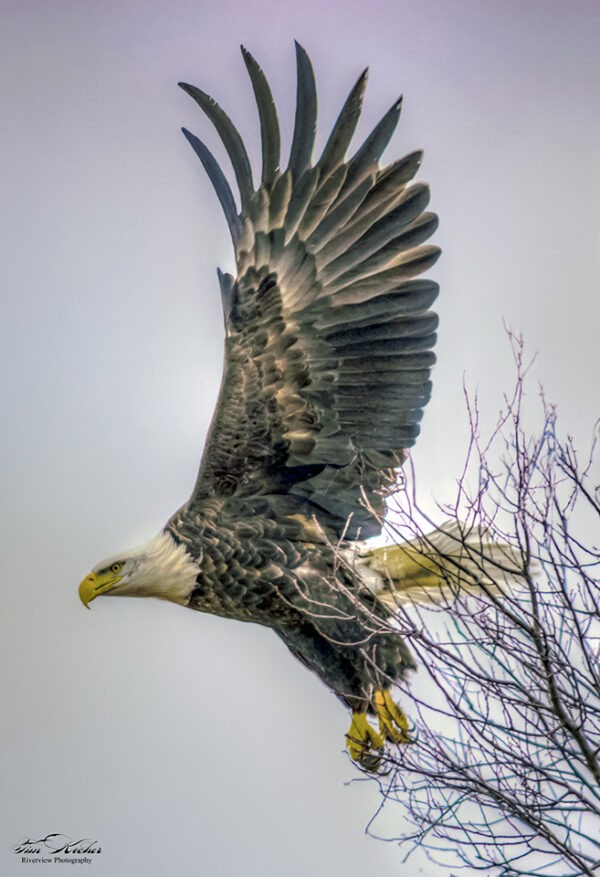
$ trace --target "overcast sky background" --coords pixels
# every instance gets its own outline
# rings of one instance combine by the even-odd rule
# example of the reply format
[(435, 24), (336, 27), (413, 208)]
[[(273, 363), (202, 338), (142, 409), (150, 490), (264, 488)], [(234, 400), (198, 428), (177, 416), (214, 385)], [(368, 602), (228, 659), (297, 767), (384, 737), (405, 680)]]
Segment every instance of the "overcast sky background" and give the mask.
[[(258, 175), (259, 122), (238, 43), (252, 50), (272, 84), (287, 149), (295, 100), (294, 36), (307, 48), (315, 67), (319, 97), (318, 155), (349, 89), (366, 64), (372, 68), (357, 144), (402, 92), (405, 98), (401, 124), (385, 155), (390, 161), (420, 146), (427, 152), (420, 178), (430, 182), (444, 256), (430, 275), (441, 282), (439, 343), (433, 395), (414, 456), (422, 495), (451, 499), (467, 436), (461, 381), (478, 386), (484, 417), (491, 423), (514, 376), (503, 320), (524, 333), (528, 353), (537, 353), (528, 408), (537, 419), (536, 380), (559, 406), (560, 422), (586, 450), (599, 409), (599, 9), (598, 2), (466, 0), (253, 2), (168, 0), (0, 0), (3, 215), (0, 257), (2, 269), (3, 490), (3, 700), (1, 873), (30, 873), (8, 849), (22, 837), (58, 832), (97, 839), (105, 850), (90, 867), (97, 877), (192, 875), (268, 877), (342, 874), (346, 877), (447, 874), (421, 857), (403, 866), (398, 848), (366, 838), (362, 832), (379, 801), (373, 784), (343, 785), (356, 775), (342, 750), (349, 717), (335, 698), (265, 629), (196, 614), (155, 600), (101, 600), (87, 613), (77, 599), (77, 584), (99, 559), (153, 536), (190, 492), (218, 389), (222, 354), (222, 318), (215, 268), (233, 269), (227, 226), (203, 170), (179, 131), (184, 124), (223, 155), (210, 123), (175, 83), (189, 80), (218, 99), (241, 130)], [(389, 833), (402, 815), (396, 810), (384, 820)], [(54, 875), (73, 873), (72, 866), (52, 866)]]

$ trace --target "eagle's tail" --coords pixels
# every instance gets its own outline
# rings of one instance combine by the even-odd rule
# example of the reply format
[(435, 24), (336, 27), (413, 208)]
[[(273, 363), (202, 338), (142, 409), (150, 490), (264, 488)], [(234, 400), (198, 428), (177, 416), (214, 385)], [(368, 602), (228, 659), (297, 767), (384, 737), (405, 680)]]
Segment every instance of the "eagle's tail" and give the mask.
[(400, 602), (443, 602), (464, 593), (480, 591), (499, 594), (519, 582), (524, 582), (527, 576), (536, 572), (518, 548), (494, 540), (488, 531), (481, 527), (470, 527), (458, 520), (444, 525), (431, 532), (405, 542), (377, 548), (368, 548), (365, 544), (359, 560), (369, 568), (371, 581), (376, 577), (378, 584), (377, 591), (380, 599), (392, 606)]

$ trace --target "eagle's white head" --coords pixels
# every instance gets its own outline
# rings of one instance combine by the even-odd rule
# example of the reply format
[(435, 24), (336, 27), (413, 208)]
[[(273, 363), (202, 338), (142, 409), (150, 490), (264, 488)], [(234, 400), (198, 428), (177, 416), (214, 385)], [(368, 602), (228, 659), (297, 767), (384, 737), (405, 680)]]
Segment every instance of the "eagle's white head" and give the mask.
[(170, 533), (163, 531), (142, 546), (110, 557), (98, 563), (79, 586), (79, 596), (84, 605), (89, 608), (89, 603), (100, 595), (147, 597), (151, 596), (186, 605), (199, 573), (198, 565), (180, 542), (176, 542)]

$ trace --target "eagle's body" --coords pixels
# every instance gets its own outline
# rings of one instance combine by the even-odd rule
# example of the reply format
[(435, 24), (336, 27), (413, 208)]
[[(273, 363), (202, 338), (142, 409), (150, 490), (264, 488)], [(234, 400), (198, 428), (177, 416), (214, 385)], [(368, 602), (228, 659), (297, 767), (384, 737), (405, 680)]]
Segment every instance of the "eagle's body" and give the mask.
[[(198, 525), (188, 550), (198, 557), (198, 576), (186, 603), (190, 608), (238, 620), (259, 623), (273, 628), (298, 658), (319, 675), (344, 703), (356, 710), (369, 710), (374, 689), (401, 677), (415, 665), (401, 637), (382, 630), (385, 620), (393, 617), (393, 612), (375, 597), (372, 590), (362, 578), (359, 564), (346, 561), (344, 548), (337, 548), (326, 542), (307, 539), (306, 521), (284, 518), (280, 520), (250, 513), (244, 508), (227, 513), (226, 505), (212, 500), (198, 511)], [(175, 539), (186, 538), (190, 511), (185, 507), (167, 526)]]
[(417, 436), (423, 409), (429, 398), (437, 317), (428, 310), (439, 290), (433, 281), (412, 279), (436, 262), (438, 249), (421, 245), (437, 227), (437, 217), (424, 211), (430, 196), (424, 184), (408, 185), (420, 165), (421, 153), (414, 153), (381, 170), (378, 162), (400, 116), (398, 100), (351, 159), (344, 158), (359, 116), (366, 77), (363, 73), (349, 96), (319, 161), (310, 164), (316, 124), (316, 96), (312, 67), (304, 51), (297, 46), (298, 90), (295, 127), (288, 168), (279, 170), (279, 129), (269, 87), (257, 63), (244, 51), (259, 111), (263, 151), (262, 183), (255, 191), (248, 157), (238, 133), (218, 105), (196, 87), (183, 86), (213, 121), (229, 153), (240, 192), (241, 212), (216, 161), (200, 141), (185, 132), (214, 184), (232, 233), (238, 277), (219, 274), (226, 332), (224, 377), (193, 495), (149, 547), (102, 562), (80, 586), (85, 604), (101, 593), (159, 596), (202, 611), (272, 627), (298, 658), (317, 673), (354, 712), (351, 752), (358, 759), (382, 738), (365, 728), (364, 713), (375, 709), (388, 739), (407, 739), (405, 718), (389, 699), (388, 687), (415, 665), (401, 637), (385, 627), (393, 613), (372, 591), (385, 587), (385, 575), (369, 574), (366, 562), (355, 562), (352, 546), (380, 532), (394, 473)]

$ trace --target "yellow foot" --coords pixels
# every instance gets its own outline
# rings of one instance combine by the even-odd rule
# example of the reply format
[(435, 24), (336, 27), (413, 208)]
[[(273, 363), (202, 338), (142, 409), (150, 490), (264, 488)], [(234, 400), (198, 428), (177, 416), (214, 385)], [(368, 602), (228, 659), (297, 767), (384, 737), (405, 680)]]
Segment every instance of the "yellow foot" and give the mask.
[(391, 742), (398, 744), (409, 744), (414, 742), (409, 733), (409, 728), (408, 721), (405, 715), (398, 705), (392, 700), (389, 689), (380, 689), (375, 692), (375, 708), (379, 721), (380, 732), (382, 737)]
[(346, 736), (348, 748), (352, 759), (360, 764), (368, 771), (376, 771), (381, 763), (384, 747), (384, 739), (369, 723), (365, 712), (353, 712), (351, 727)]

